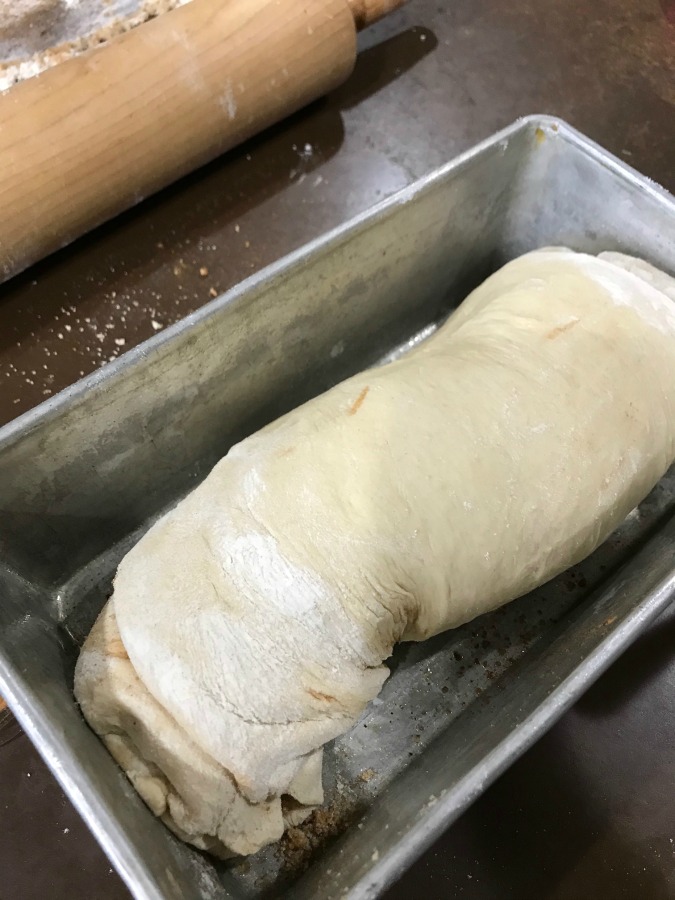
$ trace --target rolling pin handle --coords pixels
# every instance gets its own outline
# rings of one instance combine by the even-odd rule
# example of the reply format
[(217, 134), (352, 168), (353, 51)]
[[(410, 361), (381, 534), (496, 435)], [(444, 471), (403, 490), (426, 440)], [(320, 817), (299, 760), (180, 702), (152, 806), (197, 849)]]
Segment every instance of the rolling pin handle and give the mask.
[(352, 11), (355, 21), (357, 29), (360, 31), (404, 5), (408, 0), (347, 0)]

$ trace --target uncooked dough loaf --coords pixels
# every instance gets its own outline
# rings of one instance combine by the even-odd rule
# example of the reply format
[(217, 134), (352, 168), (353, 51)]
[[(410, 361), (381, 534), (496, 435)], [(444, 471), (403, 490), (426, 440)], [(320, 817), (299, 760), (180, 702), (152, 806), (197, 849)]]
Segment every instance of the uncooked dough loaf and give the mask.
[(422, 640), (523, 595), (589, 554), (649, 492), (675, 459), (675, 308), (668, 296), (673, 281), (644, 263), (614, 254), (599, 258), (558, 249), (534, 252), (507, 265), (472, 294), (433, 338), (398, 362), (352, 378), (235, 446), (197, 489), (152, 528), (119, 565), (112, 598), (81, 651), (74, 690), (85, 714), (153, 811), (184, 839), (218, 854), (249, 853), (281, 836), (284, 826), (320, 802), (322, 745), (352, 726), (388, 676), (384, 662), (398, 640)]

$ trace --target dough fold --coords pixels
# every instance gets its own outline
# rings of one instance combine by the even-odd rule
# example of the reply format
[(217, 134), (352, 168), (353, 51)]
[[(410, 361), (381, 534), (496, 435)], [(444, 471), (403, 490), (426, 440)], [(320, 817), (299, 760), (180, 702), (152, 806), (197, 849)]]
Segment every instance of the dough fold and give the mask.
[(152, 811), (185, 840), (219, 855), (253, 853), (322, 802), (321, 755), (324, 744), (349, 729), (380, 690), (389, 672), (383, 664), (397, 640), (420, 640), (465, 622), (528, 592), (588, 555), (649, 492), (675, 460), (675, 281), (647, 264), (615, 253), (595, 257), (558, 248), (536, 251), (511, 262), (476, 289), (432, 338), (395, 363), (353, 377), (233, 447), (202, 484), (153, 526), (120, 563), (111, 598), (84, 645), (76, 670), (75, 693), (83, 712)]

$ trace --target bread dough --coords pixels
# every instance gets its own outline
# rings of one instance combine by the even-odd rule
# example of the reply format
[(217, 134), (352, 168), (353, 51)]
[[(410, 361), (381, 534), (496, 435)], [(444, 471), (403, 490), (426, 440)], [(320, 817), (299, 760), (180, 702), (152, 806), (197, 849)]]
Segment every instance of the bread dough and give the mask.
[(675, 459), (675, 308), (667, 293), (674, 283), (651, 267), (615, 254), (599, 258), (554, 248), (529, 254), (505, 266), (472, 294), (434, 337), (393, 364), (359, 374), (233, 447), (202, 484), (148, 532), (120, 563), (112, 599), (82, 650), (74, 687), (85, 716), (107, 744), (153, 811), (186, 840), (222, 854), (250, 852), (282, 835), (285, 810), (297, 814), (321, 801), (320, 751), (324, 744), (352, 726), (388, 676), (384, 662), (398, 640), (420, 640), (454, 627), (531, 590), (589, 554), (649, 492)]
[[(321, 782), (322, 749), (308, 757), (289, 787), (284, 809), (277, 800), (252, 804), (238, 790), (230, 773), (199, 747), (144, 687), (130, 662), (117, 627), (113, 606), (110, 601), (99, 617), (81, 654), (76, 677), (76, 689), (83, 711), (135, 788), (154, 814), (167, 823), (178, 836), (217, 856), (246, 855), (279, 838), (286, 826), (299, 824), (312, 808), (323, 801)], [(227, 846), (216, 837), (223, 810), (227, 812)]]

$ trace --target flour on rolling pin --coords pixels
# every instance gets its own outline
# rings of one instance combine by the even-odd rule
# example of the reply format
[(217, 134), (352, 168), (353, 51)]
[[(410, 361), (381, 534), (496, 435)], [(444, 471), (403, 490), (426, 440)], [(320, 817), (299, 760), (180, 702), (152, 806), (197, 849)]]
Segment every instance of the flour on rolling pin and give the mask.
[[(353, 71), (358, 49), (357, 32), (403, 5), (405, 0), (155, 0), (109, 2), (102, 0), (22, 0), (19, 7), (0, 0), (5, 41), (48, 39), (52, 50), (38, 49), (10, 76), (5, 65), (6, 90), (0, 90), (0, 194), (4, 206), (0, 224), (0, 282), (10, 277), (183, 176), (219, 156), (343, 84)], [(80, 30), (97, 9), (111, 24), (74, 43), (55, 43), (77, 11)], [(46, 26), (37, 27), (39, 8)], [(77, 192), (62, 189), (77, 182)], [(25, 28), (17, 27), (20, 10)]]
[(165, 12), (189, 2), (189, 0), (0, 0), (0, 91), (6, 90), (16, 83), (39, 73), (90, 48), (104, 43), (111, 38)]

